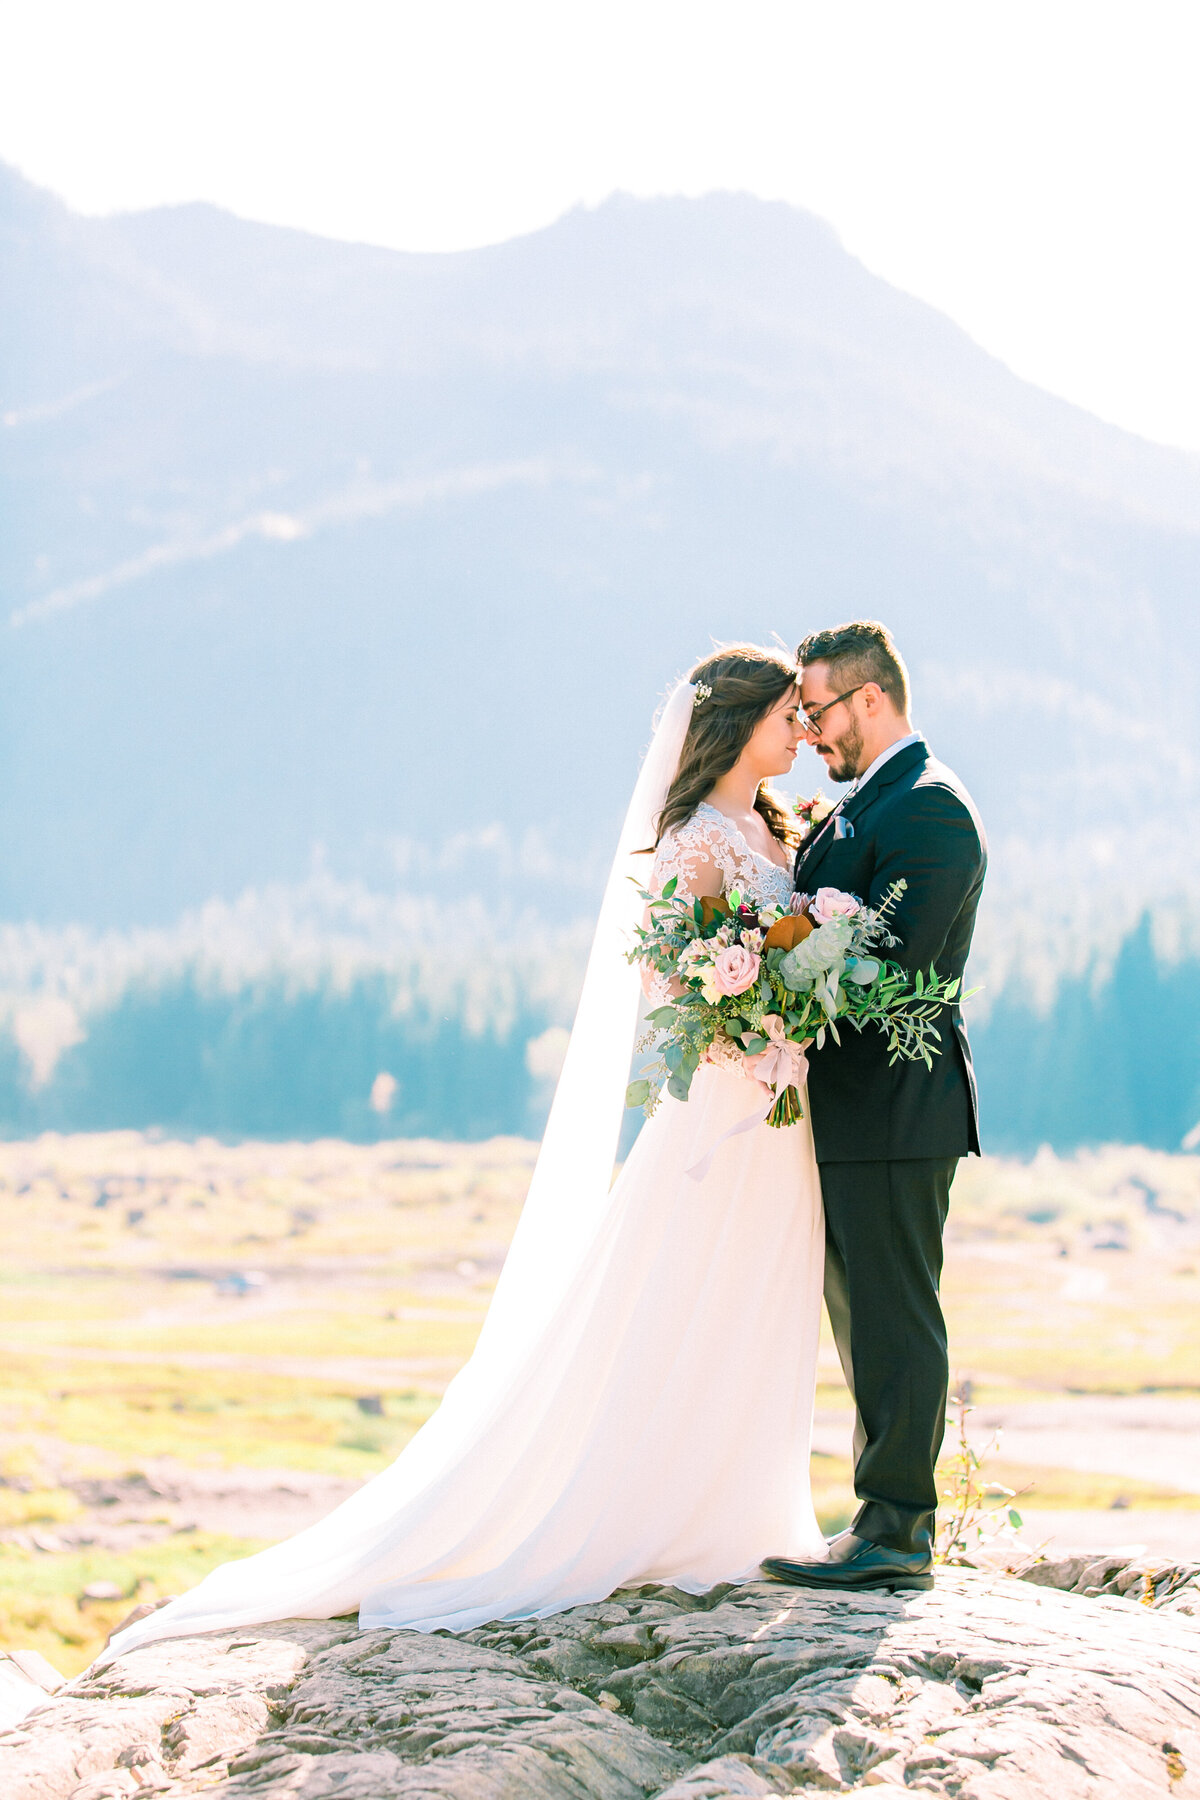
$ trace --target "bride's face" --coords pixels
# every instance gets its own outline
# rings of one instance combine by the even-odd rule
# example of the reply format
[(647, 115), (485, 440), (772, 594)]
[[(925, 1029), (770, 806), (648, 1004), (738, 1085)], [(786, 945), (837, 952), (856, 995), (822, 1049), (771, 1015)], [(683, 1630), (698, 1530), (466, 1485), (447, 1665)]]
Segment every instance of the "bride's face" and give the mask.
[(800, 719), (799, 689), (793, 686), (756, 725), (739, 759), (760, 779), (785, 774), (792, 768), (799, 746), (804, 740), (805, 734)]

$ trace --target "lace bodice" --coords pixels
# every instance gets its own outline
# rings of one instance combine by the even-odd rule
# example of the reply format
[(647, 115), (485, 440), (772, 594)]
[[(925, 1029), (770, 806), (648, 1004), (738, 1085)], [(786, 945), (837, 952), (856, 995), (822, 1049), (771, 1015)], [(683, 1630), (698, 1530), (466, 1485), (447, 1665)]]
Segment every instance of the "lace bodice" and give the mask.
[[(701, 802), (689, 819), (665, 833), (657, 849), (649, 886), (657, 894), (673, 876), (678, 880), (677, 895), (686, 896), (694, 892), (692, 884), (701, 869), (711, 862), (720, 870), (723, 893), (737, 886), (744, 896), (760, 907), (772, 905), (788, 907), (793, 890), (791, 870), (779, 866), (763, 853), (754, 850), (734, 823), (710, 803)], [(648, 970), (643, 976), (643, 989), (653, 1005), (664, 1004), (671, 996), (671, 985), (665, 976)], [(725, 1059), (710, 1052), (709, 1061), (727, 1060), (740, 1070), (740, 1051)]]
[(754, 850), (734, 823), (710, 803), (701, 802), (689, 819), (665, 833), (655, 856), (650, 885), (657, 894), (672, 877), (677, 878), (679, 895), (691, 892), (689, 876), (694, 878), (699, 864), (712, 861), (721, 872), (724, 892), (736, 886), (758, 905), (788, 906), (793, 890), (792, 874), (763, 853)]

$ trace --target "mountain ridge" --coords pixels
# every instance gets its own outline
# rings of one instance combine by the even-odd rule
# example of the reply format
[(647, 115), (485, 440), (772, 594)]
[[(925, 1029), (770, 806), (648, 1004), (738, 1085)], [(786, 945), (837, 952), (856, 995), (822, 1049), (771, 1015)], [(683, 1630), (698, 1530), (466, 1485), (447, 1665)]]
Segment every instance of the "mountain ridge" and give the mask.
[[(612, 248), (610, 225), (638, 216), (650, 229), (653, 274), (663, 282), (663, 252), (689, 248), (685, 234), (670, 231), (671, 221), (707, 213), (723, 228), (751, 217), (765, 228), (755, 248), (775, 262), (785, 232), (802, 244), (808, 264), (818, 251), (822, 261), (808, 297), (819, 303), (835, 297), (867, 299), (893, 330), (901, 314), (912, 328), (901, 348), (910, 353), (921, 338), (940, 353), (957, 350), (955, 378), (986, 373), (1011, 396), (1019, 395), (1045, 418), (1154, 462), (1156, 476), (1173, 475), (1187, 518), (1200, 529), (1200, 454), (1153, 443), (1023, 379), (930, 304), (887, 283), (844, 249), (830, 225), (797, 207), (721, 191), (696, 200), (639, 200), (617, 193), (595, 207), (575, 207), (552, 224), (497, 244), (455, 252), (408, 252), (362, 243), (328, 239), (301, 230), (243, 219), (209, 203), (196, 202), (88, 219), (73, 214), (52, 196), (15, 176), (16, 182), (68, 224), (76, 242), (108, 252), (97, 263), (145, 279), (179, 300), (181, 313), (206, 288), (210, 315), (188, 321), (202, 339), (178, 347), (213, 349), (202, 340), (234, 297), (266, 306), (272, 328), (278, 325), (279, 251), (294, 252), (291, 279), (302, 276), (317, 255), (325, 265), (312, 299), (328, 308), (349, 306), (348, 277), (368, 269), (419, 281), (423, 290), (464, 272), (486, 274), (509, 261), (525, 264), (546, 250), (554, 262), (573, 236), (593, 275), (607, 265)], [(331, 367), (379, 366), (379, 353), (396, 350), (387, 338), (356, 366), (342, 341)], [(450, 339), (450, 349), (481, 348), (479, 332)], [(343, 334), (362, 320), (352, 306), (336, 328)], [(260, 352), (279, 359), (279, 346), (260, 334)], [(760, 323), (780, 325), (778, 309), (763, 308)], [(248, 344), (234, 335), (226, 347), (244, 352)], [(413, 348), (425, 356), (433, 346), (423, 336)], [(197, 239), (203, 235), (207, 254), (197, 265)], [(530, 284), (521, 268), (521, 295), (527, 299)], [(702, 270), (712, 288), (712, 266)], [(11, 193), (15, 172), (5, 171)]]
[[(933, 309), (867, 272), (811, 214), (734, 195), (656, 202), (616, 199), (499, 246), (433, 257), (336, 243), (193, 206), (87, 221), (0, 168), (0, 473), (9, 524), (0, 552), (0, 1131), (155, 1125), (218, 1132), (471, 1135), (540, 1129), (548, 1049), (567, 1024), (588, 920), (657, 697), (715, 639), (785, 640), (849, 615), (887, 618), (913, 670), (917, 723), (975, 793), (993, 844), (974, 971), (988, 982), (972, 1026), (990, 1146), (1070, 1145), (1130, 1133), (1169, 1148), (1190, 1140), (1199, 1111), (1200, 847), (1182, 825), (1200, 805), (1200, 458), (1141, 441), (1020, 380)], [(399, 1080), (398, 1112), (380, 1118), (368, 1098), (379, 1069)], [(827, 778), (805, 749), (790, 784), (809, 793)]]
[[(1143, 442), (1020, 380), (932, 308), (871, 275), (811, 214), (741, 196), (605, 203), (498, 246), (432, 255), (337, 243), (194, 205), (85, 221), (9, 172), (0, 182), (0, 239), (16, 301), (3, 327), (3, 474), (19, 522), (0, 558), (8, 630), (2, 827), (13, 852), (0, 878), (0, 916), (124, 926), (166, 920), (214, 895), (304, 877), (317, 844), (348, 877), (388, 883), (401, 839), (433, 845), (459, 830), (539, 828), (571, 860), (595, 857), (619, 811), (656, 694), (714, 637), (799, 635), (849, 613), (887, 616), (914, 668), (920, 719), (977, 792), (996, 841), (998, 871), (1036, 864), (1081, 893), (1110, 885), (1114, 851), (1136, 813), (1139, 858), (1174, 895), (1192, 891), (1197, 863), (1145, 801), (1142, 761), (1154, 756), (1183, 803), (1200, 794), (1200, 736), (1182, 690), (1200, 662), (1194, 598), (1200, 566), (1200, 458)], [(452, 697), (468, 666), (478, 670), (479, 701), (460, 727)], [(805, 752), (795, 782), (811, 788), (823, 773)]]

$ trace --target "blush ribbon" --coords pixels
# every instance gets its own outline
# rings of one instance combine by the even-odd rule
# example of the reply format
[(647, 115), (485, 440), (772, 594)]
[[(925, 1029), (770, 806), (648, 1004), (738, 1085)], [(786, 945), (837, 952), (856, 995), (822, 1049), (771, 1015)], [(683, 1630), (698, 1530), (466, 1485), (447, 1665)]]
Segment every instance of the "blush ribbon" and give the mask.
[(754, 1113), (728, 1128), (701, 1158), (685, 1172), (698, 1183), (706, 1178), (716, 1153), (725, 1142), (765, 1121), (780, 1095), (791, 1085), (799, 1088), (807, 1077), (808, 1067), (805, 1046), (787, 1041), (783, 1021), (776, 1015), (767, 1015), (760, 1032), (770, 1040), (766, 1049), (743, 1059), (744, 1073), (765, 1089), (766, 1099)]

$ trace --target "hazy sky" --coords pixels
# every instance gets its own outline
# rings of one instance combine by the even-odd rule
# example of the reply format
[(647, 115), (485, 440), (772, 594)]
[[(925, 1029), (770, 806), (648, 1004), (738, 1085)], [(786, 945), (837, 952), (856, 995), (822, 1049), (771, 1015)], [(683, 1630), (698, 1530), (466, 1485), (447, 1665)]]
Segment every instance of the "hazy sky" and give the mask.
[(1141, 433), (1200, 450), (1200, 208), (1200, 4), (1186, 0), (721, 0), (163, 0), (0, 0), (0, 156), (88, 212), (203, 198), (256, 218), (412, 249), (448, 249), (505, 239), (618, 189), (645, 195), (734, 188), (803, 205), (826, 217), (873, 270), (942, 308), (1021, 374)]

